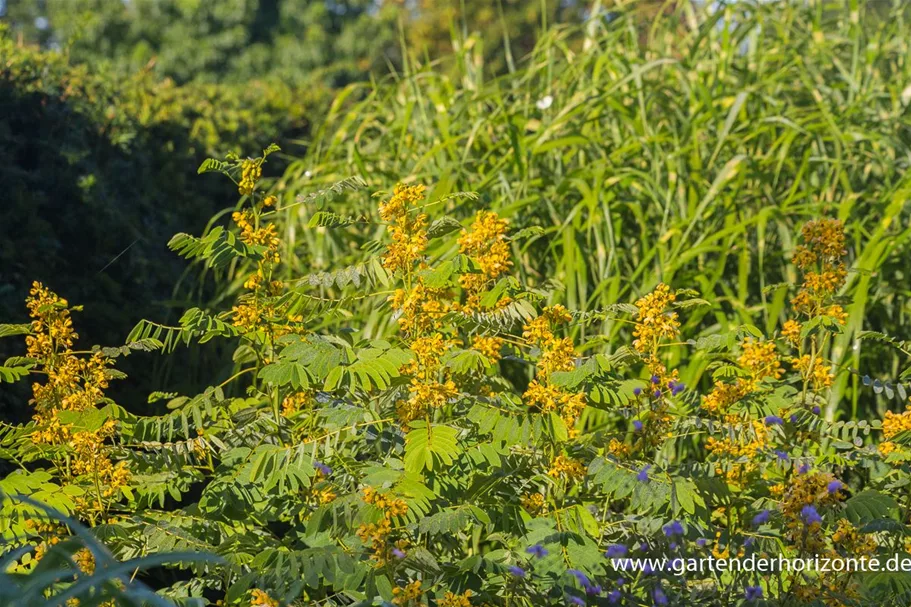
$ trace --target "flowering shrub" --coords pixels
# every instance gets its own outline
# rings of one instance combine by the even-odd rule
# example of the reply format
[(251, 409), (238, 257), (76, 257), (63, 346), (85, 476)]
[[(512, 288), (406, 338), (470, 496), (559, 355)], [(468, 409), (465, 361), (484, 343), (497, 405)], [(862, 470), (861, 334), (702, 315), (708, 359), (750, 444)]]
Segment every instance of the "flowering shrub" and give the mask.
[[(70, 303), (36, 282), (26, 303), (31, 323), (0, 326), (2, 335), (24, 335), (28, 352), (0, 366), (3, 381), (32, 380), (34, 418), (26, 425), (0, 425), (0, 456), (16, 468), (1, 481), (5, 576), (11, 584), (80, 602), (126, 601), (135, 582), (144, 582), (174, 601), (267, 607), (284, 604), (466, 607), (472, 605), (850, 605), (874, 598), (885, 604), (908, 604), (909, 574), (786, 572), (619, 570), (615, 563), (626, 557), (732, 558), (759, 555), (816, 558), (889, 556), (906, 550), (911, 410), (878, 420), (833, 421), (825, 415), (828, 390), (841, 369), (831, 362), (831, 343), (845, 319), (839, 291), (850, 268), (842, 222), (823, 218), (805, 224), (792, 258), (801, 282), (793, 286), (789, 312), (772, 335), (746, 324), (732, 332), (683, 335), (686, 314), (708, 304), (692, 291), (658, 283), (634, 301), (576, 314), (513, 276), (511, 253), (527, 234), (487, 210), (464, 222), (436, 216), (423, 185), (398, 185), (371, 217), (346, 217), (321, 210), (309, 224), (320, 231), (370, 222), (379, 227), (371, 262), (316, 276), (296, 276), (282, 264), (288, 246), (271, 223), (277, 215), (360, 186), (352, 179), (293, 203), (258, 189), (271, 147), (259, 158), (209, 160), (201, 168), (229, 175), (243, 197), (229, 228), (216, 227), (201, 237), (175, 235), (171, 249), (214, 267), (244, 267), (243, 288), (229, 312), (189, 309), (176, 327), (142, 321), (122, 347), (78, 350)], [(162, 416), (137, 416), (105, 396), (119, 357), (213, 339), (237, 343), (232, 376), (194, 396), (157, 392), (148, 401), (167, 403)], [(376, 338), (354, 318), (348, 331), (316, 331), (325, 317), (347, 318), (349, 302), (367, 297), (397, 326), (391, 339)], [(705, 361), (703, 375), (684, 380), (670, 362), (681, 351)], [(598, 326), (607, 321), (627, 324), (627, 343), (600, 343)], [(170, 565), (142, 575), (135, 560), (177, 551)], [(97, 543), (84, 541), (78, 523), (93, 529)], [(193, 561), (186, 553), (217, 555), (219, 560)], [(44, 502), (66, 517), (48, 514), (35, 503)], [(45, 577), (51, 560), (63, 573)]]

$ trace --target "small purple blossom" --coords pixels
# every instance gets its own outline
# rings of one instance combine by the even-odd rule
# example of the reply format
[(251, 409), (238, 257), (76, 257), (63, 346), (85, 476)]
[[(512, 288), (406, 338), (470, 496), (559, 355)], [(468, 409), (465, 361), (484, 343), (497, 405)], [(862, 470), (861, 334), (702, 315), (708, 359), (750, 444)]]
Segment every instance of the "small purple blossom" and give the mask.
[(672, 395), (676, 396), (685, 390), (685, 384), (677, 382), (675, 382), (671, 389)]
[(591, 596), (596, 596), (602, 593), (602, 587), (596, 584), (592, 585), (590, 584), (585, 587), (586, 593)]
[(779, 450), (775, 450), (774, 453), (779, 461), (780, 461), (784, 462), (789, 460), (789, 456), (786, 452)]
[(822, 518), (817, 511), (813, 505), (807, 505), (802, 508), (801, 513), (801, 518), (806, 525), (811, 525), (822, 522)]
[(805, 474), (810, 471), (810, 467), (809, 463), (802, 463), (798, 468), (798, 473), (801, 474)]
[(575, 569), (571, 569), (567, 570), (568, 575), (569, 574), (576, 578), (576, 579), (583, 587), (589, 585), (589, 579), (586, 574), (579, 570)]
[(707, 545), (708, 541), (706, 538), (698, 538), (695, 543), (699, 547), (704, 547)]
[(684, 535), (684, 529), (682, 525), (679, 521), (673, 521), (663, 527), (664, 534), (669, 538), (680, 535)]
[(608, 558), (619, 558), (623, 557), (628, 553), (628, 549), (625, 545), (621, 544), (614, 544), (609, 546), (604, 555)]
[(639, 546), (639, 550), (643, 552), (646, 552), (650, 550), (650, 546), (645, 542), (641, 542)]
[(763, 599), (763, 592), (761, 586), (747, 586), (744, 595), (745, 599), (749, 601)]
[(526, 571), (518, 566), (510, 566), (508, 569), (509, 573), (515, 577), (524, 578), (526, 575)]
[(641, 432), (643, 428), (643, 424), (641, 420), (637, 420), (633, 421), (633, 427), (636, 432)]
[(585, 605), (585, 601), (581, 597), (575, 596), (570, 596), (568, 599), (568, 603), (572, 605), (580, 606), (580, 607)]
[(633, 390), (633, 394), (638, 397), (639, 396), (642, 394), (642, 388), (637, 386)]
[(770, 415), (765, 418), (765, 424), (770, 426), (773, 425), (784, 425), (784, 420), (778, 416)]
[(400, 549), (398, 548), (393, 548), (391, 552), (393, 556), (397, 558), (398, 559), (403, 559), (406, 557), (406, 553)]
[(817, 415), (819, 415), (821, 412), (821, 408), (817, 405), (812, 408), (812, 412)]
[(678, 544), (675, 542), (670, 542), (669, 547), (670, 550), (672, 551), (676, 551), (678, 547)]
[(648, 464), (642, 467), (637, 474), (637, 480), (644, 483), (649, 481), (649, 471), (652, 466)]
[(650, 575), (654, 573), (654, 570), (651, 564), (652, 563), (647, 563), (643, 566), (642, 571), (643, 575)]
[(527, 553), (534, 556), (539, 559), (544, 557), (548, 555), (548, 550), (539, 544), (532, 545), (534, 546), (529, 546), (526, 550)]
[(663, 606), (668, 604), (668, 599), (666, 595), (661, 588), (655, 588), (653, 594), (654, 604), (657, 606)]
[(621, 577), (619, 577), (618, 579), (617, 577), (616, 584), (618, 586), (623, 586), (627, 583), (626, 582), (625, 578)]
[(744, 542), (744, 547), (749, 548), (755, 543), (755, 538), (749, 537), (751, 538), (747, 538)]
[(325, 476), (331, 475), (332, 469), (327, 465), (316, 460), (313, 465), (316, 470), (321, 474)]
[(797, 414), (791, 414), (789, 418), (792, 423), (796, 423), (798, 421), (798, 417)]
[(614, 604), (618, 603), (622, 598), (622, 594), (620, 591), (615, 589), (608, 593), (607, 598), (609, 603)]
[(770, 514), (769, 510), (763, 510), (753, 517), (752, 522), (754, 526), (759, 526), (766, 523), (770, 520)]
[(651, 382), (656, 385), (660, 383), (660, 378), (656, 375), (652, 375), (651, 378)]
[(827, 490), (829, 494), (835, 494), (844, 488), (844, 484), (839, 480), (836, 479), (828, 483)]
[(662, 396), (662, 392), (660, 389), (656, 389), (653, 394), (653, 397), (657, 399), (661, 397)]

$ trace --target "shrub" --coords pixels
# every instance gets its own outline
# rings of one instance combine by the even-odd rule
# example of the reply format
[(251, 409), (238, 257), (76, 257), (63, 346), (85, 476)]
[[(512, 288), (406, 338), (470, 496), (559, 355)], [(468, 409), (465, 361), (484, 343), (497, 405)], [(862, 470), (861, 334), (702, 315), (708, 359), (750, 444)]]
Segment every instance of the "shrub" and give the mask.
[[(50, 595), (97, 602), (132, 589), (133, 578), (156, 586), (162, 596), (259, 607), (286, 604), (502, 605), (627, 604), (756, 604), (761, 597), (776, 605), (849, 604), (861, 600), (907, 605), (909, 575), (713, 572), (636, 574), (618, 571), (610, 564), (632, 550), (643, 556), (770, 555), (885, 558), (905, 546), (909, 412), (887, 414), (885, 419), (829, 422), (820, 414), (843, 370), (825, 352), (845, 331), (847, 301), (838, 295), (848, 277), (850, 244), (840, 220), (821, 218), (805, 224), (791, 255), (799, 283), (787, 286), (787, 321), (767, 332), (747, 323), (705, 334), (693, 333), (686, 318), (698, 310), (719, 311), (694, 291), (661, 284), (632, 302), (573, 312), (516, 278), (516, 254), (536, 232), (517, 229), (493, 212), (482, 209), (463, 223), (440, 214), (448, 200), (429, 196), (423, 184), (397, 185), (371, 213), (352, 218), (325, 211), (313, 213), (310, 232), (347, 231), (369, 225), (378, 238), (366, 263), (315, 276), (287, 276), (288, 242), (280, 238), (274, 220), (361, 187), (355, 178), (294, 202), (258, 188), (270, 147), (259, 157), (207, 161), (201, 169), (230, 175), (243, 199), (228, 226), (218, 226), (199, 237), (177, 234), (169, 246), (183, 256), (219, 269), (236, 264), (245, 280), (233, 309), (217, 314), (190, 308), (175, 327), (142, 321), (122, 348), (77, 349), (70, 304), (36, 282), (27, 301), (31, 323), (0, 326), (4, 335), (24, 334), (28, 352), (0, 367), (0, 377), (9, 382), (35, 374), (32, 421), (0, 429), (0, 456), (18, 465), (0, 484), (4, 541), (21, 549), (6, 560), (8, 574), (32, 579)], [(166, 414), (139, 417), (106, 397), (118, 357), (142, 350), (172, 351), (181, 344), (214, 340), (236, 344), (234, 376), (195, 396), (156, 392), (149, 400), (167, 402)], [(40, 500), (89, 526), (119, 560), (179, 551), (218, 555), (222, 562), (183, 562), (144, 575), (121, 568), (95, 544), (75, 553), (69, 523), (62, 524), (16, 494)], [(602, 354), (599, 327), (607, 320), (629, 326), (629, 339)], [(363, 325), (391, 323), (387, 339), (374, 338), (349, 313), (365, 299), (375, 312)], [(685, 358), (706, 374), (702, 381), (670, 363)], [(46, 577), (42, 562), (51, 557), (62, 572)], [(347, 330), (313, 330), (343, 323)]]

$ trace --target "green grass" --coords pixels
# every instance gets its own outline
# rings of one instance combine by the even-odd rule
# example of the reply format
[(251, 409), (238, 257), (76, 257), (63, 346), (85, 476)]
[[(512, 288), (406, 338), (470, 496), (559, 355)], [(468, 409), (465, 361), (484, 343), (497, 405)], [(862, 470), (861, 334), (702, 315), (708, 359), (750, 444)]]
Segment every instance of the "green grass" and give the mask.
[[(690, 313), (690, 322), (708, 332), (750, 322), (771, 333), (781, 324), (789, 293), (774, 285), (796, 279), (790, 260), (794, 236), (803, 222), (822, 215), (842, 218), (848, 226), (852, 272), (844, 293), (853, 297), (847, 331), (834, 346), (834, 358), (860, 374), (895, 379), (904, 362), (887, 346), (857, 340), (865, 329), (894, 335), (905, 314), (910, 180), (905, 177), (911, 152), (911, 67), (908, 62), (911, 31), (905, 10), (870, 11), (856, 2), (735, 4), (716, 14), (684, 1), (673, 12), (649, 21), (634, 11), (613, 13), (580, 29), (551, 29), (514, 73), (491, 79), (465, 40), (449, 71), (412, 61), (405, 72), (378, 83), (352, 85), (340, 92), (303, 157), (295, 159), (276, 186), (286, 200), (353, 174), (361, 177), (374, 189), (388, 189), (399, 180), (433, 183), (432, 199), (458, 191), (477, 191), (479, 200), (455, 199), (442, 206), (465, 218), (488, 206), (511, 220), (514, 229), (539, 225), (544, 231), (517, 250), (522, 278), (552, 290), (552, 299), (584, 312), (637, 297), (660, 281), (696, 290), (719, 306)], [(284, 234), (296, 251), (288, 272), (297, 276), (366, 258), (357, 245), (377, 237), (377, 233), (326, 233), (305, 227), (314, 209), (300, 204), (283, 213)], [(872, 392), (857, 390), (858, 374), (833, 390), (832, 407), (848, 395), (853, 409), (873, 407)], [(365, 318), (368, 332), (385, 333), (389, 317), (373, 300), (351, 313)], [(357, 195), (332, 211), (354, 215), (372, 212), (377, 200)], [(622, 327), (607, 320), (601, 328), (608, 351), (625, 342)], [(678, 360), (688, 381), (699, 380), (705, 360)]]

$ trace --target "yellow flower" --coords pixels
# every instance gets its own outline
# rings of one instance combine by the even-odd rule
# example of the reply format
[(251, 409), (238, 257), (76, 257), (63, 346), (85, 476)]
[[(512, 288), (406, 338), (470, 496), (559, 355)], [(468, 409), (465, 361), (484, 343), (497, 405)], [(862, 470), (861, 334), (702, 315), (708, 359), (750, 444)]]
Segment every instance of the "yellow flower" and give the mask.
[(579, 479), (584, 478), (586, 471), (585, 466), (577, 460), (561, 454), (552, 461), (548, 475), (554, 478), (557, 478), (562, 476), (571, 479)]
[(472, 348), (486, 357), (491, 363), (495, 363), (499, 361), (501, 357), (501, 351), (503, 343), (502, 339), (497, 337), (475, 336), (472, 340)]
[(267, 593), (258, 589), (252, 589), (251, 594), (250, 607), (278, 607), (279, 604), (278, 600), (274, 599)]
[(471, 607), (471, 603), (470, 598), (473, 594), (470, 589), (461, 594), (457, 594), (447, 591), (444, 596), (437, 603), (438, 607)]
[(636, 325), (633, 334), (635, 338), (633, 345), (638, 352), (645, 354), (653, 354), (662, 339), (674, 339), (679, 333), (680, 324), (676, 312), (670, 312), (666, 309), (675, 301), (676, 297), (668, 285), (662, 283), (657, 286), (653, 292), (637, 300), (635, 305), (638, 310)]

